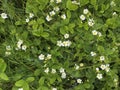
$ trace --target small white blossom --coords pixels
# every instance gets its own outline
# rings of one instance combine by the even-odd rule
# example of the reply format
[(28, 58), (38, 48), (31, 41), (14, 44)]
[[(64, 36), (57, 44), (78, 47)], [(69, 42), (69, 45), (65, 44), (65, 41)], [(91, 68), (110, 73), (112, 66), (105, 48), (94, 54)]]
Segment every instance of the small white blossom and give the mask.
[(61, 78), (65, 79), (66, 77), (66, 73), (64, 71), (61, 76)]
[(97, 35), (99, 33), (95, 30), (93, 30), (92, 33), (93, 35)]
[(90, 54), (92, 55), (90, 56), (96, 56), (96, 53), (92, 51)]
[(110, 69), (109, 64), (106, 64), (106, 66), (105, 71), (108, 72), (109, 72)]
[(54, 1), (55, 0), (50, 0), (50, 3), (53, 3)]
[(112, 15), (115, 16), (118, 14), (115, 12), (114, 11)]
[(88, 21), (88, 25), (91, 26), (93, 26), (95, 23), (93, 19), (89, 19)]
[(56, 3), (61, 3), (63, 1), (61, 0), (56, 0)]
[(79, 68), (79, 67), (76, 63), (75, 65), (75, 69), (78, 70)]
[(49, 68), (47, 68), (43, 71), (48, 74), (49, 70)]
[(80, 18), (82, 21), (86, 19), (84, 15), (81, 15)]
[(54, 6), (54, 10), (57, 12), (60, 10), (59, 7), (56, 6), (55, 8)]
[(101, 32), (98, 32), (98, 36), (101, 37), (102, 36)]
[(64, 14), (62, 14), (61, 17), (62, 19), (66, 19), (66, 15)]
[(64, 46), (63, 45), (62, 41), (57, 41), (57, 46), (62, 47), (60, 46)]
[(45, 56), (46, 55), (40, 54), (39, 57), (40, 60), (44, 60)]
[(28, 17), (27, 19), (24, 20), (28, 23), (30, 21)]
[(51, 54), (47, 54), (47, 59), (51, 59), (52, 55)]
[(34, 14), (33, 13), (29, 13), (29, 18), (33, 18), (34, 16)]
[(100, 56), (100, 61), (104, 61), (105, 59), (105, 57), (104, 56)]
[(27, 48), (27, 46), (26, 45), (22, 45), (22, 50), (26, 50)]
[(21, 45), (23, 44), (23, 40), (19, 39), (19, 41), (17, 43), (17, 48), (20, 49), (21, 49)]
[(83, 14), (88, 14), (89, 13), (88, 9), (84, 9), (83, 12)]
[(103, 65), (103, 64), (99, 67), (103, 70), (107, 69), (106, 68), (106, 65)]
[(116, 3), (113, 1), (112, 0), (110, 4), (112, 7), (116, 6)]
[(63, 73), (64, 72), (64, 68), (61, 67), (59, 71), (61, 72), (59, 73)]
[(19, 88), (18, 90), (23, 90), (23, 88)]
[(64, 37), (65, 39), (69, 38), (69, 34), (65, 34)]
[(55, 74), (56, 73), (56, 69), (52, 69), (51, 73)]
[(1, 17), (4, 19), (8, 18), (6, 13), (3, 13), (2, 12)]
[(80, 67), (83, 67), (85, 65), (82, 63), (80, 63)]
[(72, 1), (72, 4), (80, 5), (80, 2), (74, 1)]
[(67, 40), (68, 41), (63, 41), (63, 45), (66, 47), (69, 47), (71, 45), (71, 41)]
[(52, 90), (57, 90), (57, 88), (52, 88)]
[(55, 11), (51, 11), (50, 13), (49, 11), (50, 16), (54, 16), (55, 15)]
[(81, 84), (82, 82), (82, 80), (81, 79), (77, 79), (77, 83)]
[(97, 74), (97, 78), (100, 79), (104, 78), (103, 77), (103, 75), (101, 74)]
[(11, 50), (11, 46), (6, 46), (6, 50), (10, 51)]
[(48, 15), (47, 15), (46, 19), (48, 22), (52, 20), (52, 17)]
[(7, 56), (11, 55), (11, 52), (7, 51), (5, 53), (6, 57)]
[(96, 68), (96, 71), (99, 72), (99, 68)]

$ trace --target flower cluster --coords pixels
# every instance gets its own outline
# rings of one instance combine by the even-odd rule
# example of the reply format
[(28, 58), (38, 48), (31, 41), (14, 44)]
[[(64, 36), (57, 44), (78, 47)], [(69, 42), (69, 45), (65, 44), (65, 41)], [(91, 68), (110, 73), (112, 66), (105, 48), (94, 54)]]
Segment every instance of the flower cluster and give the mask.
[(34, 14), (33, 13), (29, 13), (29, 17), (26, 18), (26, 22), (29, 22), (31, 18), (35, 17), (34, 16)]
[(17, 43), (16, 51), (17, 50), (21, 50), (19, 49), (26, 51), (27, 47), (24, 43), (23, 45), (23, 40), (19, 39)]
[(64, 68), (61, 67), (59, 71), (60, 71), (61, 75), (61, 78), (65, 79), (66, 77), (66, 73), (64, 69)]
[(11, 55), (11, 46), (9, 45), (10, 46), (6, 46), (6, 50), (5, 54), (6, 56)]
[(94, 30), (93, 29), (92, 34), (96, 36), (97, 34), (100, 38), (102, 36), (101, 32)]
[[(52, 20), (53, 19), (53, 15), (54, 17), (60, 9), (58, 6), (55, 6), (52, 11), (51, 11), (47, 14), (46, 19), (48, 22)], [(54, 1), (57, 5), (58, 4), (62, 2), (62, 0), (55, 0), (57, 1), (53, 0), (50, 0), (50, 3), (54, 3)], [(66, 18), (66, 14), (64, 13), (60, 16), (64, 21)], [(59, 16), (59, 15), (58, 14), (58, 16)]]
[(38, 56), (39, 60), (45, 60), (43, 59), (47, 60), (51, 59), (52, 55), (51, 54), (47, 54), (46, 58), (44, 54), (41, 54)]

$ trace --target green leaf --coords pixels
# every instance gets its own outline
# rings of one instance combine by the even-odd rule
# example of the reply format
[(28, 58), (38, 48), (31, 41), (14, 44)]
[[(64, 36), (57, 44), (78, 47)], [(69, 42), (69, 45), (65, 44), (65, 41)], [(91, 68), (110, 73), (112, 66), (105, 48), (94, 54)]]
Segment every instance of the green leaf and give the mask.
[(0, 72), (4, 72), (6, 69), (6, 64), (2, 58), (0, 58)]
[(29, 83), (30, 83), (34, 81), (36, 79), (33, 77), (29, 77), (25, 80)]
[(39, 80), (39, 85), (42, 85), (40, 86), (44, 85), (45, 77), (41, 77)]
[(40, 35), (45, 38), (49, 37), (49, 33), (45, 32), (44, 32)]
[(0, 78), (7, 81), (8, 80), (9, 80), (8, 76), (4, 73), (0, 73)]
[(20, 80), (18, 81), (14, 84), (18, 87), (22, 87), (25, 83), (25, 81), (24, 80)]
[(80, 5), (83, 6), (89, 3), (89, 0), (80, 0)]
[(66, 26), (60, 28), (60, 33), (64, 35), (65, 34), (68, 32), (68, 27)]
[(73, 10), (73, 11), (79, 8), (78, 7), (78, 6), (72, 3), (71, 0), (67, 0), (66, 6), (69, 10)]

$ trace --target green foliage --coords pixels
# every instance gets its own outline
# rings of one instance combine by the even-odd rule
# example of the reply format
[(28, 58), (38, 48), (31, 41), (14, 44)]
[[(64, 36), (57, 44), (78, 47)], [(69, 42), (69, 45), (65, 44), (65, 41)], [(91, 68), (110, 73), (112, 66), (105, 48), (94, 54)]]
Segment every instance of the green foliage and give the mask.
[(0, 90), (120, 90), (120, 43), (120, 0), (0, 0)]

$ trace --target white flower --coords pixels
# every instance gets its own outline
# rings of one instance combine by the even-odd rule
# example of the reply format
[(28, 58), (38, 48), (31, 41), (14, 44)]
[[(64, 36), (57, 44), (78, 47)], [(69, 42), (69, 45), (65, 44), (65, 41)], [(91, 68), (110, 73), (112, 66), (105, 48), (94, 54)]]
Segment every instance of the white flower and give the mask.
[(27, 23), (30, 21), (28, 17), (26, 20)]
[(93, 30), (92, 33), (93, 35), (97, 35), (99, 33), (95, 30)]
[(59, 7), (56, 6), (55, 8), (54, 6), (54, 10), (57, 12), (60, 10)]
[(39, 57), (40, 60), (44, 60), (45, 56), (46, 55), (40, 54)]
[(57, 90), (57, 88), (52, 88), (52, 90)]
[(19, 39), (19, 41), (17, 43), (17, 48), (20, 49), (21, 49), (21, 45), (23, 44), (23, 40)]
[(107, 69), (106, 68), (106, 65), (103, 65), (103, 64), (99, 67), (103, 70)]
[(4, 19), (8, 18), (6, 13), (3, 13), (2, 12), (1, 17)]
[(112, 7), (117, 5), (116, 4), (114, 1), (113, 1), (112, 0), (110, 4)]
[(7, 51), (11, 50), (11, 46), (6, 46), (6, 50), (9, 50)]
[(69, 34), (65, 34), (64, 37), (65, 39), (69, 38)]
[(64, 14), (62, 14), (61, 17), (62, 19), (66, 19), (66, 15)]
[(80, 67), (83, 67), (85, 65), (82, 63), (80, 63)]
[(66, 78), (66, 73), (64, 71), (61, 76), (61, 78), (64, 78), (62, 79)]
[(63, 45), (62, 41), (57, 41), (57, 46), (62, 47), (60, 46), (64, 46)]
[(51, 59), (52, 54), (51, 56), (51, 54), (47, 54), (47, 59)]
[(61, 0), (56, 0), (56, 3), (61, 3), (63, 1)]
[(54, 16), (55, 14), (54, 10), (53, 12), (52, 10), (50, 13), (49, 11), (50, 16)]
[(88, 14), (89, 13), (88, 9), (84, 9), (83, 12), (83, 14)]
[(80, 18), (82, 21), (86, 19), (84, 15), (81, 15)]
[(98, 36), (101, 37), (102, 36), (101, 32), (98, 32)]
[(88, 21), (88, 25), (91, 26), (93, 26), (95, 24), (93, 19), (89, 19)]
[(105, 59), (105, 57), (104, 56), (100, 56), (100, 61), (104, 61)]
[(55, 0), (50, 0), (50, 3), (53, 3), (54, 1)]
[(97, 78), (100, 79), (104, 78), (103, 77), (102, 74), (97, 74)]
[(112, 15), (115, 16), (118, 14), (115, 12), (114, 11)]
[(96, 53), (92, 51), (90, 54), (92, 55), (90, 56), (96, 56)]
[(34, 14), (33, 13), (29, 13), (29, 18), (33, 18), (34, 16)]
[(51, 21), (52, 19), (52, 17), (48, 15), (47, 15), (46, 19), (47, 21)]
[(108, 72), (109, 72), (110, 69), (109, 64), (106, 64), (106, 66), (105, 71)]
[(68, 41), (63, 41), (63, 46), (67, 47), (68, 45), (68, 48), (71, 44), (71, 41), (67, 40)]
[(77, 83), (81, 84), (82, 82), (82, 80), (81, 79), (77, 79)]
[(99, 68), (96, 68), (96, 71), (99, 72)]
[(18, 90), (23, 90), (23, 88), (19, 88)]
[(80, 3), (76, 1), (72, 1), (72, 4), (80, 5)]
[(79, 67), (76, 63), (75, 65), (75, 69), (78, 70), (79, 68)]
[(48, 74), (49, 70), (49, 68), (47, 68), (43, 71)]
[(64, 72), (64, 68), (61, 67), (59, 71), (61, 72), (59, 73), (63, 73)]
[(7, 51), (5, 53), (6, 56), (11, 55), (11, 52)]
[(52, 69), (51, 73), (55, 74), (56, 73), (56, 69)]
[(27, 46), (26, 45), (22, 45), (22, 50), (26, 50), (27, 48)]

